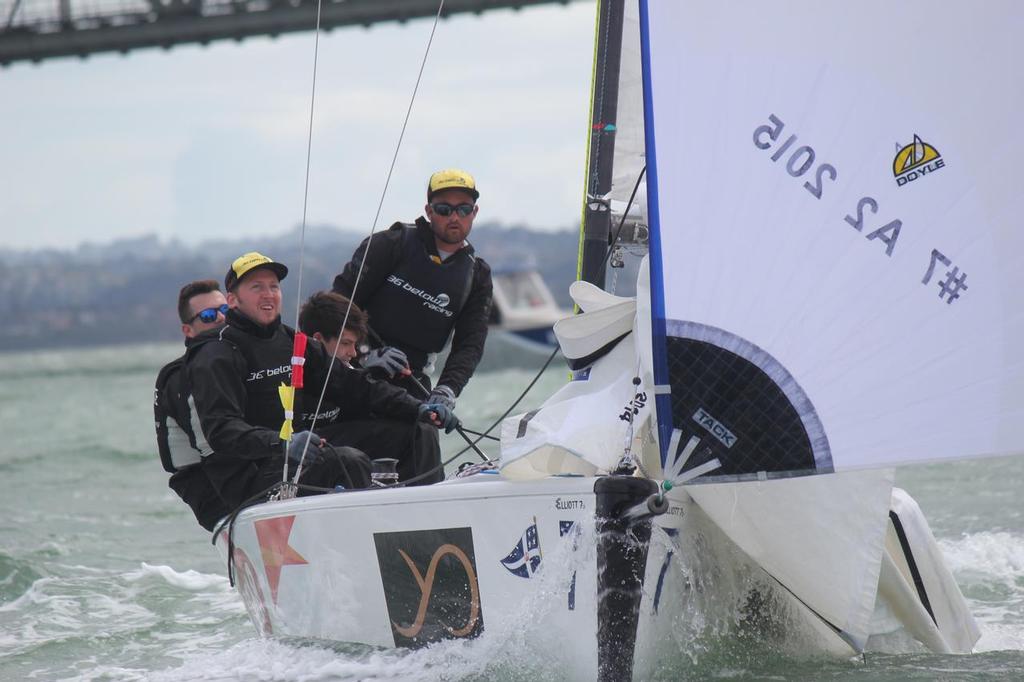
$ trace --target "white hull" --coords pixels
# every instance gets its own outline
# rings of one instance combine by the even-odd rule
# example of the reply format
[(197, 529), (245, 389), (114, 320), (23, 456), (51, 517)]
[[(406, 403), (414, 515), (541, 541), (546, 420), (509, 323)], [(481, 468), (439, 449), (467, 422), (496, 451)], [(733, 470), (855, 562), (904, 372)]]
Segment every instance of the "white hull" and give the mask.
[[(687, 644), (713, 630), (716, 635), (753, 616), (795, 652), (849, 656), (855, 652), (843, 637), (743, 554), (681, 488), (671, 491), (669, 512), (632, 526), (638, 538), (625, 552), (597, 531), (596, 511), (602, 502), (595, 492), (595, 477), (555, 477), (531, 482), (511, 482), (486, 474), (429, 487), (354, 492), (259, 505), (240, 513), (234, 527), (236, 581), (251, 617), (260, 634), (361, 643), (380, 647), (419, 646), (442, 639), (527, 637), (532, 651), (565, 667), (567, 679), (645, 679), (658, 662), (687, 650)], [(901, 610), (886, 609), (885, 627), (890, 635), (901, 617), (915, 624), (911, 595)], [(946, 591), (941, 599), (960, 602), (942, 609), (956, 611), (963, 599)], [(642, 586), (635, 582), (637, 600), (630, 595), (631, 575), (642, 575)], [(227, 532), (220, 532), (217, 545), (227, 556)], [(940, 561), (929, 569), (936, 575), (948, 575)], [(933, 628), (927, 634), (943, 642), (943, 635)], [(764, 605), (756, 614), (749, 613), (752, 604)], [(536, 524), (536, 543), (527, 531)]]

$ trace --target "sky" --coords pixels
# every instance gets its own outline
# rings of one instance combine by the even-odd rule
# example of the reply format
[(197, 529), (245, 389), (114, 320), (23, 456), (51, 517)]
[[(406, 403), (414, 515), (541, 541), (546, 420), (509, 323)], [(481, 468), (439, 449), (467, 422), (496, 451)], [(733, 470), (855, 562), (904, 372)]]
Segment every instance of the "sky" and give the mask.
[[(302, 220), (315, 34), (308, 32), (278, 37), (131, 52), (8, 66), (0, 70), (0, 249), (63, 248), (149, 234), (193, 244), (212, 238), (278, 234), (295, 228)], [(480, 220), (554, 229), (578, 225), (582, 204), (595, 10), (592, 2), (455, 16), (439, 24), (394, 173), (381, 210), (378, 226), (415, 218), (422, 211), (428, 174), (440, 168), (461, 167), (475, 175), (480, 193)], [(433, 20), (340, 29), (320, 35), (306, 222), (367, 232), (372, 226)]]

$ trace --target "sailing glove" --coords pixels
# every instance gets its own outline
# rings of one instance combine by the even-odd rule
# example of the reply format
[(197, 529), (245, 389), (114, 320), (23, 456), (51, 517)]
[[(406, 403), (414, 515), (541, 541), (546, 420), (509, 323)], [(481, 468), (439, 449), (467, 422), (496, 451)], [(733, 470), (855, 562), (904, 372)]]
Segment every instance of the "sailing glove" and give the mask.
[(296, 463), (300, 462), (304, 450), (306, 451), (305, 462), (306, 465), (312, 464), (319, 456), (320, 447), (322, 444), (322, 439), (314, 433), (308, 430), (305, 430), (294, 434), (288, 445), (287, 452), (287, 457)]
[(418, 409), (418, 420), (433, 424), (434, 420), (431, 415), (432, 412), (436, 416), (436, 420), (440, 422), (439, 428), (444, 428), (445, 433), (449, 433), (462, 425), (451, 409), (444, 405), (439, 403), (432, 403), (428, 402), (420, 405)]
[(365, 369), (372, 369), (376, 368), (384, 371), (388, 377), (394, 377), (395, 374), (407, 368), (408, 364), (407, 358), (404, 352), (399, 349), (394, 347), (388, 346), (371, 350), (360, 358), (359, 362), (361, 367)]
[(444, 405), (450, 410), (455, 410), (456, 396), (451, 388), (443, 384), (435, 387), (430, 394), (426, 402)]

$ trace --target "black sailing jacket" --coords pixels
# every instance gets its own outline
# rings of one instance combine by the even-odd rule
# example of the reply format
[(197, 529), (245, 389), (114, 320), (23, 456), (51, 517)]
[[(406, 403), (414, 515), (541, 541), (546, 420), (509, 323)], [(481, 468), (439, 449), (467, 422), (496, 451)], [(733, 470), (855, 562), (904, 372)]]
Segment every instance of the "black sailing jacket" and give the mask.
[[(209, 454), (209, 448), (199, 431), (198, 420), (191, 409), (189, 391), (184, 378), (183, 368), (186, 355), (182, 356), (165, 365), (159, 372), (154, 391), (154, 411), (158, 448), (163, 467), (171, 474), (168, 484), (191, 508), (201, 526), (212, 531), (218, 520), (229, 514), (231, 510), (221, 499), (209, 480), (200, 463), (202, 455)], [(185, 339), (186, 348), (192, 344), (193, 338)]]
[[(185, 370), (203, 433), (214, 453), (203, 459), (203, 468), (224, 499), (237, 499), (256, 475), (258, 466), (264, 459), (284, 453), (279, 432), (285, 417), (278, 394), (278, 385), (290, 382), (292, 350), (294, 331), (277, 320), (269, 326), (258, 325), (234, 309), (227, 314), (225, 327), (200, 334), (187, 351)], [(420, 403), (400, 388), (373, 379), (365, 372), (336, 363), (331, 373), (326, 395), (346, 417), (374, 414), (408, 422), (416, 420)], [(298, 432), (310, 426), (300, 415), (312, 411), (320, 392), (330, 359), (322, 345), (309, 338), (304, 368), (306, 388), (301, 391), (295, 411), (294, 430)], [(338, 416), (336, 411), (327, 421), (334, 421)]]
[[(381, 335), (386, 344), (400, 348), (407, 354), (413, 371), (421, 371), (427, 360), (427, 354), (437, 352), (443, 344), (436, 343), (439, 334), (445, 339), (453, 331), (451, 351), (437, 383), (447, 385), (459, 396), (481, 359), (487, 334), (493, 287), (490, 266), (477, 256), (469, 243), (440, 264), (430, 258), (439, 257), (429, 221), (420, 216), (414, 226), (398, 222), (385, 231), (363, 241), (333, 283), (333, 290), (350, 298), (363, 255), (371, 244), (353, 301), (370, 313), (370, 326)], [(374, 299), (393, 284), (396, 275), (409, 291), (428, 292), (432, 295), (409, 298), (419, 312), (438, 303), (429, 271), (433, 266), (439, 270), (436, 279), (445, 279), (441, 272), (469, 268), (468, 291), (465, 284), (453, 285), (450, 300), (441, 307), (458, 311), (446, 320), (438, 319), (436, 325), (444, 325), (443, 331), (411, 314), (409, 308), (393, 305), (393, 301), (375, 303)], [(382, 319), (383, 310), (389, 319)], [(415, 257), (416, 263), (407, 262)]]

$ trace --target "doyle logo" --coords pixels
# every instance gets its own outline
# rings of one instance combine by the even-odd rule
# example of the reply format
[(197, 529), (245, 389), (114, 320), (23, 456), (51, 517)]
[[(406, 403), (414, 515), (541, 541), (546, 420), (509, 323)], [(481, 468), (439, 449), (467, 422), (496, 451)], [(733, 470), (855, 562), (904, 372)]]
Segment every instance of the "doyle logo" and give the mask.
[(447, 639), (476, 637), (483, 632), (483, 617), (471, 529), (467, 527), (383, 533), (374, 533), (374, 540), (383, 590), (396, 646), (417, 647)]
[(392, 274), (387, 277), (387, 281), (391, 284), (423, 300), (423, 305), (434, 311), (442, 314), (446, 317), (452, 317), (454, 313), (446, 309), (450, 302), (450, 296), (445, 293), (441, 293), (435, 296), (424, 290), (413, 286), (402, 278)]
[(933, 146), (921, 140), (919, 136), (915, 134), (912, 142), (899, 148), (893, 162), (893, 172), (898, 186), (902, 186), (944, 167), (945, 163), (940, 154)]
[(728, 448), (731, 448), (738, 438), (727, 428), (708, 413), (702, 408), (698, 408), (692, 418), (703, 427)]

